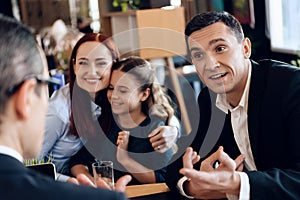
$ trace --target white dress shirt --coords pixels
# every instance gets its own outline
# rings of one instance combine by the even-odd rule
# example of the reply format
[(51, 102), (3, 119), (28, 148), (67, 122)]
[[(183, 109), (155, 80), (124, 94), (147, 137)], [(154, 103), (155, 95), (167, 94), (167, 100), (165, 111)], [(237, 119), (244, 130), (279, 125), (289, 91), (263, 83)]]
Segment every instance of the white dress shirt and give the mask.
[(14, 149), (6, 146), (0, 145), (0, 153), (3, 154), (13, 157), (20, 161), (22, 164), (23, 162), (23, 158), (21, 154)]
[[(251, 76), (253, 68), (249, 67), (248, 76), (245, 88), (241, 99), (237, 107), (233, 108), (230, 106), (226, 99), (226, 94), (217, 94), (216, 105), (219, 109), (228, 114), (228, 109), (231, 113), (231, 122), (235, 140), (239, 149), (241, 153), (245, 155), (245, 165), (246, 169), (251, 170), (257, 170), (253, 157), (249, 136), (248, 129), (248, 102), (250, 83)], [(250, 200), (250, 188), (249, 179), (246, 173), (240, 171), (239, 173), (241, 180), (240, 191), (239, 196), (227, 194), (227, 198), (231, 200), (235, 199), (244, 200)], [(179, 190), (181, 194), (191, 199), (191, 197), (186, 195), (183, 189), (183, 183), (188, 178), (184, 177), (178, 181), (177, 185)]]
[(248, 130), (248, 113), (247, 115), (248, 107), (248, 100), (250, 84), (251, 71), (251, 67), (250, 66), (246, 85), (243, 94), (240, 101), (238, 105), (234, 108), (230, 106), (226, 99), (226, 94), (218, 94), (217, 97), (216, 102), (216, 106), (221, 110), (227, 114), (228, 114), (228, 109), (231, 113), (231, 122), (235, 140), (239, 149), (241, 153), (245, 155), (245, 167), (249, 170), (256, 170), (256, 166), (255, 165), (251, 148)]

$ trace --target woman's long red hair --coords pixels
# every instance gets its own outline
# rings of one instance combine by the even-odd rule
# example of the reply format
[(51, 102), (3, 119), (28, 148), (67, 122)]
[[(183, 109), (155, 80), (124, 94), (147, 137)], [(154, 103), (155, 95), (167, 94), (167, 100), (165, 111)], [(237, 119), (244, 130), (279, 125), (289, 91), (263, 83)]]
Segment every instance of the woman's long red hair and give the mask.
[[(108, 48), (111, 53), (112, 59), (116, 63), (119, 59), (119, 52), (114, 42), (111, 38), (106, 36), (102, 34), (94, 33), (88, 33), (78, 40), (72, 51), (70, 60), (69, 69), (69, 77), (70, 97), (71, 101), (69, 134), (73, 135), (78, 136), (88, 137), (95, 136), (99, 130), (99, 123), (102, 129), (106, 134), (110, 128), (112, 117), (111, 108), (106, 95), (107, 90), (105, 89), (97, 92), (94, 102), (101, 107), (101, 114), (98, 120), (100, 122), (96, 124), (93, 118), (93, 114), (91, 110), (91, 98), (87, 91), (80, 88), (76, 83), (76, 77), (74, 69), (74, 64), (76, 61), (77, 52), (79, 48), (83, 43), (88, 42), (97, 42), (104, 45)], [(74, 98), (74, 94), (76, 94), (76, 98)]]

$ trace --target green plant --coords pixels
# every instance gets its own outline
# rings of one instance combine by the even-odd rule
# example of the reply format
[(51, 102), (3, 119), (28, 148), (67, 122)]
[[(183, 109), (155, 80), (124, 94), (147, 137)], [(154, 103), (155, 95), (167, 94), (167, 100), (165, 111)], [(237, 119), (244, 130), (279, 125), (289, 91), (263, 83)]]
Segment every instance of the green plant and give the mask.
[(297, 67), (300, 67), (300, 51), (297, 51), (297, 59), (293, 60), (290, 61), (291, 64)]
[(140, 2), (140, 0), (113, 0), (112, 4), (114, 8), (115, 7), (121, 7), (122, 11), (125, 11), (129, 9), (133, 10), (138, 9)]
[(300, 58), (296, 59), (298, 60), (291, 60), (291, 64), (295, 66), (300, 67)]
[(46, 161), (43, 157), (40, 161), (36, 158), (28, 159), (24, 159), (23, 164), (26, 166), (40, 164), (47, 163), (51, 163), (53, 159), (52, 154), (51, 153), (47, 160)]

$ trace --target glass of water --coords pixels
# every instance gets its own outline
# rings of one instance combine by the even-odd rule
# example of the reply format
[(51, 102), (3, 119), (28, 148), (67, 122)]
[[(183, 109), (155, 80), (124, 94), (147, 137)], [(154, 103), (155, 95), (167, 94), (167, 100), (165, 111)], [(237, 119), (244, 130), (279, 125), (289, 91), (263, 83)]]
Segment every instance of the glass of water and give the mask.
[(95, 185), (97, 185), (97, 181), (98, 182), (100, 178), (101, 179), (112, 189), (114, 189), (114, 177), (113, 166), (113, 162), (111, 161), (98, 161), (92, 164), (92, 165), (94, 180)]

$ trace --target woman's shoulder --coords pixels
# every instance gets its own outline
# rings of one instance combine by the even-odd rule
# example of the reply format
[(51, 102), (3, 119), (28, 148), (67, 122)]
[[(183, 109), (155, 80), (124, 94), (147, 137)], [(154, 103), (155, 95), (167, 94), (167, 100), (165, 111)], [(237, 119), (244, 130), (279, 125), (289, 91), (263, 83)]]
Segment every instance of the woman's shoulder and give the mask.
[(70, 95), (69, 84), (66, 85), (59, 89), (55, 91), (54, 92), (50, 98), (49, 101), (49, 105), (50, 103), (53, 104), (70, 104)]
[(48, 114), (51, 113), (56, 113), (58, 117), (59, 116), (63, 117), (68, 119), (71, 104), (70, 97), (69, 85), (68, 84), (57, 90), (54, 92), (49, 100), (48, 110)]

